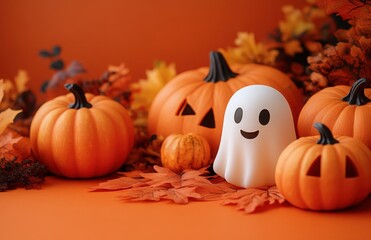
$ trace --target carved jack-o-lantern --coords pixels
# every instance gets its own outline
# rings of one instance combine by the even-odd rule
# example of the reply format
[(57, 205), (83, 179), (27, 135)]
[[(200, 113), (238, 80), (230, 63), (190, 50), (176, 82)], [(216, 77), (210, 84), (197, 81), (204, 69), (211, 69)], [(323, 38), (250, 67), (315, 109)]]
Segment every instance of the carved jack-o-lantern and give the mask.
[(196, 133), (206, 138), (210, 145), (213, 158), (215, 156), (219, 146), (225, 109), (231, 96), (239, 89), (246, 86), (256, 84), (271, 86), (284, 95), (290, 105), (295, 122), (303, 104), (303, 96), (294, 84), (285, 74), (274, 68), (262, 65), (252, 64), (228, 66), (221, 53), (217, 52), (211, 52), (210, 57), (210, 68), (206, 67), (194, 70), (184, 72), (178, 75), (163, 88), (154, 99), (149, 112), (148, 125), (148, 129), (151, 134), (161, 135), (165, 137), (174, 133)]
[(288, 201), (295, 206), (302, 208), (316, 210), (330, 210), (341, 209), (358, 203), (367, 197), (370, 192), (371, 182), (371, 152), (365, 144), (359, 140), (346, 136), (340, 136), (335, 139), (332, 135), (331, 131), (324, 125), (317, 122), (314, 126), (320, 133), (320, 138), (317, 136), (303, 137), (290, 144), (281, 154), (277, 163), (276, 170), (276, 183), (279, 190)]

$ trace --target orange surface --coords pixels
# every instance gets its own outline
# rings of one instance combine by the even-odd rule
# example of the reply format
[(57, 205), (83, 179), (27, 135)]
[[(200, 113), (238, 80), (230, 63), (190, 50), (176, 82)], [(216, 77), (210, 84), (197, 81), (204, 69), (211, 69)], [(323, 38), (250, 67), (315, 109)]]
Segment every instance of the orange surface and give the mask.
[(184, 205), (179, 205), (168, 202), (152, 202), (138, 203), (124, 202), (118, 199), (119, 192), (89, 192), (88, 188), (96, 185), (106, 179), (84, 180), (69, 180), (53, 177), (48, 177), (41, 190), (25, 190), (21, 189), (0, 193), (0, 238), (5, 240), (22, 239), (33, 240), (56, 239), (87, 239), (91, 240), (98, 239), (194, 239), (293, 239), (334, 239), (371, 239), (371, 197), (361, 204), (351, 209), (335, 212), (316, 212), (301, 210), (286, 204), (280, 205), (273, 208), (267, 208), (249, 215), (237, 210), (232, 206), (223, 206), (218, 202), (194, 202)]

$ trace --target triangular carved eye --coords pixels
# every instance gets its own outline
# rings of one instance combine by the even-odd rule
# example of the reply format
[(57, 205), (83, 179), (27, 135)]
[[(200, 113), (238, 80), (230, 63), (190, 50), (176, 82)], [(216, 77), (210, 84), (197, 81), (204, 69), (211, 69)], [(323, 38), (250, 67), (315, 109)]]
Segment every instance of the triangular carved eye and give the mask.
[(176, 114), (176, 115), (180, 116), (179, 115), (183, 116), (188, 115), (194, 115), (196, 114), (192, 107), (188, 104), (186, 100), (184, 100), (180, 106)]
[(354, 178), (359, 176), (358, 171), (353, 161), (347, 156), (346, 157), (346, 170), (345, 177), (348, 178)]
[(307, 172), (307, 176), (320, 177), (321, 175), (321, 156), (318, 156), (311, 165), (308, 171)]
[(215, 128), (215, 120), (214, 115), (212, 107), (206, 114), (202, 120), (200, 124), (202, 126), (209, 128)]

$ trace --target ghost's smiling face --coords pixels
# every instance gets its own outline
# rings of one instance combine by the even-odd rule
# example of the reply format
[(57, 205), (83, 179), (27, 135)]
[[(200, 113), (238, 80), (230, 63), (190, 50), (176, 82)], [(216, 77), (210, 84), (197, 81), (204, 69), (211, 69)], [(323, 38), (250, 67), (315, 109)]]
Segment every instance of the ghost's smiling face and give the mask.
[(284, 148), (291, 142), (296, 139), (295, 129), (290, 107), (284, 96), (277, 90), (271, 87), (263, 85), (252, 85), (240, 89), (232, 96), (225, 110), (222, 135), (219, 149), (213, 164), (214, 171), (228, 182), (241, 187), (253, 187), (270, 186), (275, 184), (275, 169), (278, 158)]
[[(270, 119), (270, 112), (266, 109), (262, 109), (259, 114), (260, 115), (256, 116), (256, 121), (257, 121), (263, 126), (267, 125), (269, 123)], [(259, 130), (258, 129), (254, 131), (245, 131), (242, 129), (240, 129), (240, 133), (244, 138), (248, 139), (252, 139), (256, 138), (259, 134)], [(237, 125), (242, 121), (243, 117), (243, 109), (240, 107), (238, 107), (235, 111), (234, 116), (234, 120)]]

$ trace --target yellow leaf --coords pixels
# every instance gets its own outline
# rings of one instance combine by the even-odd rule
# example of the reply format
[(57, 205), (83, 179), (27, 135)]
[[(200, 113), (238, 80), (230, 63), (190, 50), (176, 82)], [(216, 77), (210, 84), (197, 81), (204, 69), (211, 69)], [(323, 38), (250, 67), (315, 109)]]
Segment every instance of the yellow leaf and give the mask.
[(133, 109), (144, 108), (149, 110), (150, 105), (157, 94), (162, 88), (167, 83), (173, 78), (174, 78), (176, 74), (175, 65), (171, 64), (168, 65), (164, 62), (160, 61), (155, 64), (155, 66), (152, 70), (148, 70), (146, 74), (147, 75), (147, 79), (140, 80), (139, 82), (133, 83), (132, 87), (133, 87), (134, 91), (133, 96), (133, 101), (132, 105)]
[(314, 25), (311, 21), (311, 19), (307, 19), (303, 14), (302, 10), (297, 9), (290, 5), (287, 5), (282, 8), (282, 10), (285, 15), (285, 20), (279, 22), (279, 28), (282, 35), (282, 39), (284, 42), (289, 40), (293, 38), (296, 38), (305, 33), (313, 30), (315, 26)]
[(241, 32), (237, 36), (235, 43), (237, 47), (233, 47), (226, 50), (221, 49), (221, 51), (227, 60), (229, 64), (239, 64), (256, 63), (269, 65), (273, 65), (278, 54), (278, 51), (274, 50), (269, 50), (266, 46), (261, 43), (257, 43), (255, 39), (255, 35), (253, 33)]
[[(16, 115), (22, 111), (23, 110), (13, 110), (8, 108), (4, 111), (0, 113), (0, 134), (2, 134), (9, 124), (13, 122)], [(4, 96), (4, 85), (3, 80), (0, 80), (0, 103)]]
[(0, 135), (6, 129), (8, 125), (14, 121), (14, 119), (18, 113), (22, 112), (22, 110), (13, 110), (8, 108), (4, 111), (0, 113)]
[(17, 91), (19, 93), (23, 92), (27, 90), (27, 88), (26, 86), (29, 80), (29, 78), (27, 72), (24, 70), (19, 70), (18, 73), (15, 78), (15, 82)]

